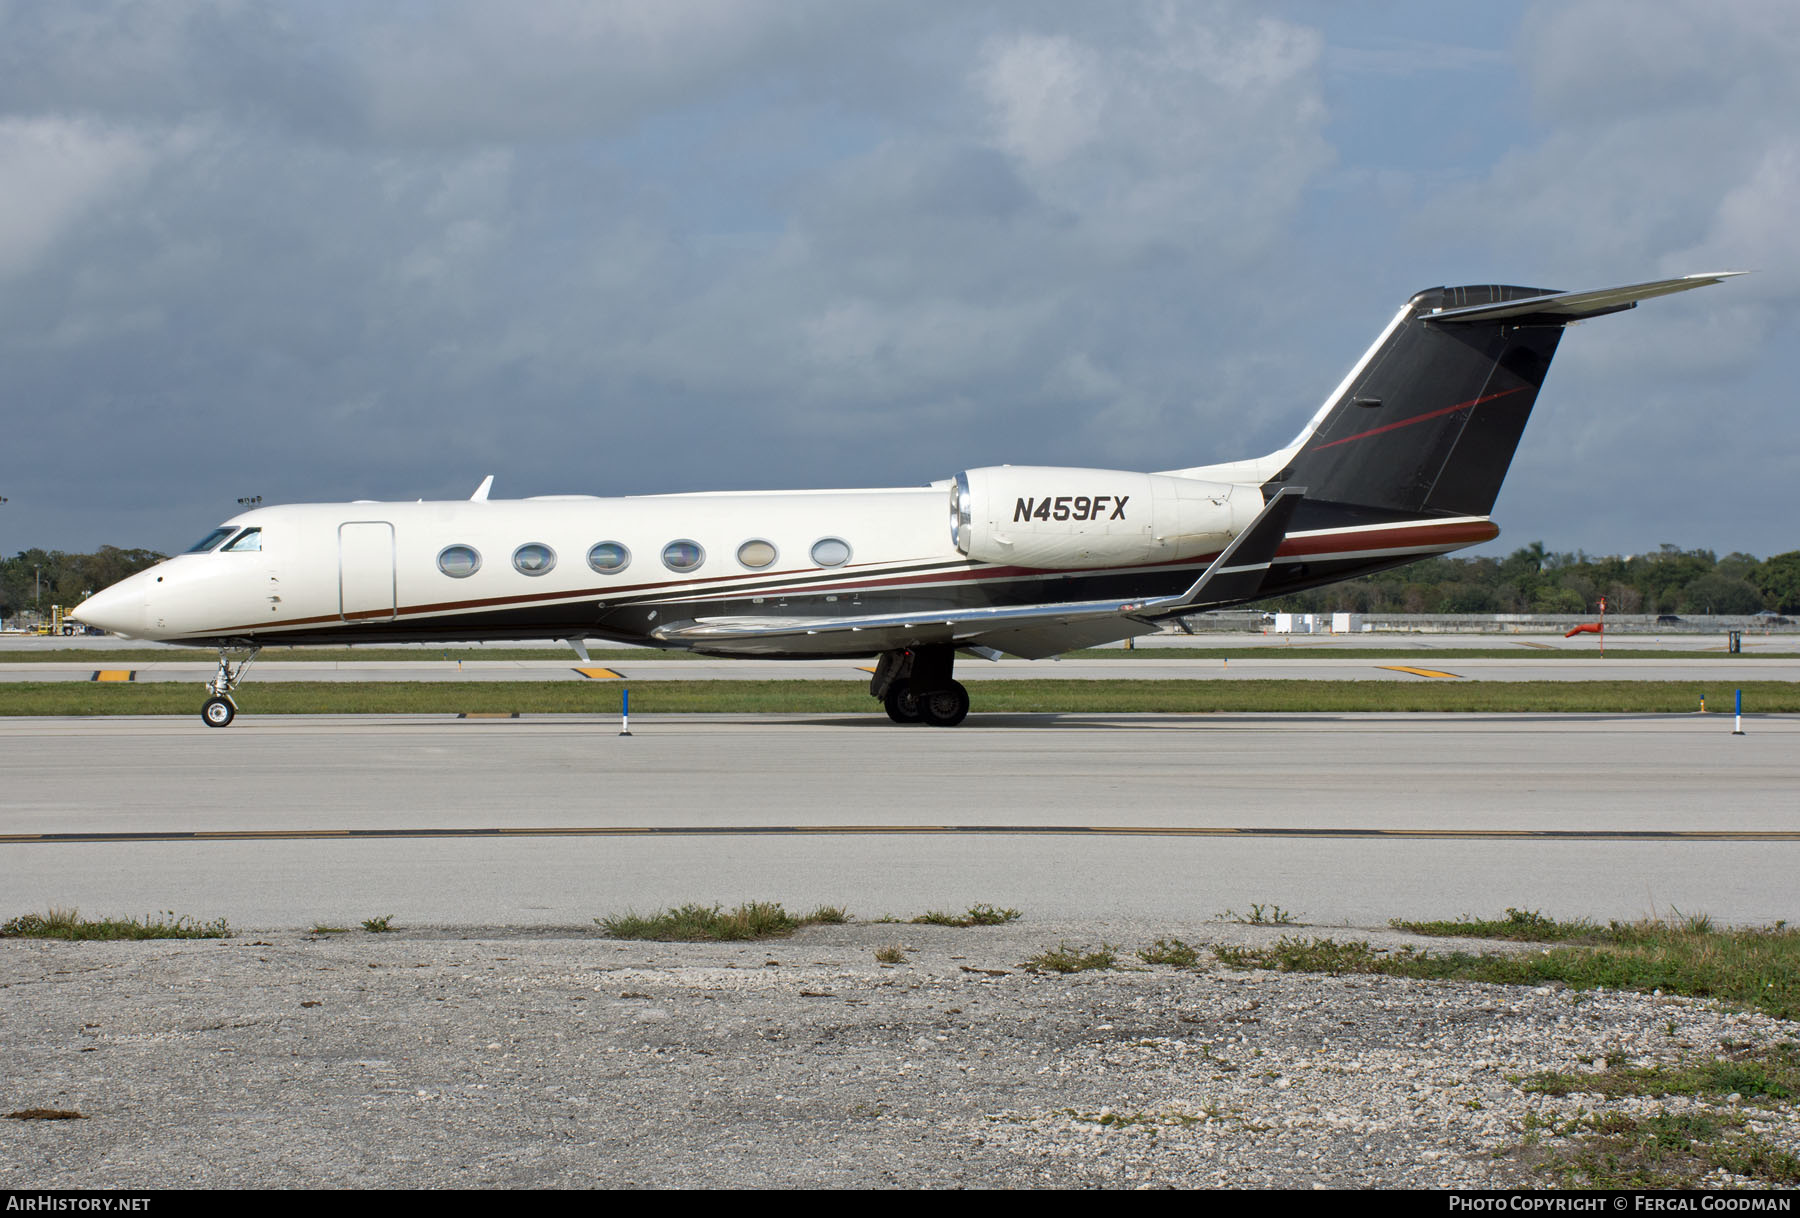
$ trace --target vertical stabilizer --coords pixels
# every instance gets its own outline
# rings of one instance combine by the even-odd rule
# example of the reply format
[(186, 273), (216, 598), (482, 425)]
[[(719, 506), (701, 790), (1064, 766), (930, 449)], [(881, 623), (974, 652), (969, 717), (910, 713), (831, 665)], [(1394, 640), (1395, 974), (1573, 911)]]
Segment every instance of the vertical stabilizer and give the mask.
[(1484, 516), (1489, 514), (1562, 335), (1562, 320), (1435, 321), (1435, 313), (1462, 306), (1542, 298), (1555, 295), (1542, 289), (1508, 286), (1433, 288), (1414, 297), (1403, 320), (1344, 387), (1288, 465), (1268, 481), (1266, 495), (1288, 485), (1306, 486), (1310, 503), (1352, 505), (1378, 515)]
[(1388, 518), (1487, 516), (1491, 511), (1567, 323), (1635, 307), (1635, 301), (1716, 283), (1734, 273), (1717, 273), (1574, 293), (1507, 285), (1475, 285), (1430, 289), (1417, 295), (1342, 385), (1263, 487), (1266, 497), (1291, 484), (1308, 488), (1302, 527)]

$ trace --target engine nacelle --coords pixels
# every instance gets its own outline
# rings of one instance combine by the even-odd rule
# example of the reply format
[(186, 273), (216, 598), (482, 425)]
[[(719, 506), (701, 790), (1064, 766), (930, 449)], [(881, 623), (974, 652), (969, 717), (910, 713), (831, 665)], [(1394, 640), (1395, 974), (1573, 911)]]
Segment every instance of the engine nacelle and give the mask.
[(1234, 485), (1124, 471), (1054, 467), (1005, 466), (968, 470), (955, 477), (950, 500), (950, 524), (957, 549), (973, 560), (1038, 568), (1089, 569), (1173, 561), (1216, 552), (1252, 521), (1261, 505), (1259, 496), (1248, 493), (1233, 501)]

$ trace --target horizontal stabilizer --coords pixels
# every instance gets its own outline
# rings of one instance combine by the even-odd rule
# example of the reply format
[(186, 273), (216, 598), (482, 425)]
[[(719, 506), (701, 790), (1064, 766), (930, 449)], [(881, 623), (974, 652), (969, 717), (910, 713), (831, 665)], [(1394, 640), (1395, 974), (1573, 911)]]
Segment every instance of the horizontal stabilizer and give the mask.
[(1633, 307), (1637, 301), (1680, 292), (1717, 283), (1745, 272), (1720, 272), (1579, 292), (1561, 292), (1468, 307), (1438, 309), (1424, 315), (1423, 319), (1430, 322), (1472, 322), (1534, 317), (1553, 323), (1566, 323)]

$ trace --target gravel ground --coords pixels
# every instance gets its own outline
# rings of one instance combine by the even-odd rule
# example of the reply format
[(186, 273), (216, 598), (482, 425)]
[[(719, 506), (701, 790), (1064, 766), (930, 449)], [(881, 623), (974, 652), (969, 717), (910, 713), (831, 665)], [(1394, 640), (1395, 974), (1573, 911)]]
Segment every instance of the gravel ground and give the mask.
[[(239, 932), (233, 940), (88, 944), (0, 941), (0, 1013), (5, 1029), (0, 1110), (75, 1109), (87, 1120), (0, 1121), (0, 1187), (1167, 1186), (1465, 1187), (1521, 1183), (1517, 1161), (1495, 1153), (1520, 1143), (1528, 1113), (1559, 1121), (1582, 1112), (1679, 1110), (1691, 1101), (1528, 1095), (1509, 1079), (1538, 1071), (1592, 1069), (1609, 1053), (1639, 1064), (1711, 1056), (1722, 1046), (1795, 1040), (1797, 1026), (1692, 1000), (1635, 994), (1159, 967), (1064, 976), (1031, 974), (1020, 962), (1060, 943), (1138, 948), (1169, 934), (1192, 942), (1264, 943), (1285, 932), (1422, 943), (1391, 931), (1240, 926), (1031, 925), (962, 929), (854, 923), (749, 946), (625, 943), (569, 933), (461, 928), (313, 937), (296, 931)], [(1770, 1141), (1800, 1151), (1800, 1121), (1792, 1110), (1744, 1110)], [(879, 966), (875, 949), (898, 943), (908, 961)]]

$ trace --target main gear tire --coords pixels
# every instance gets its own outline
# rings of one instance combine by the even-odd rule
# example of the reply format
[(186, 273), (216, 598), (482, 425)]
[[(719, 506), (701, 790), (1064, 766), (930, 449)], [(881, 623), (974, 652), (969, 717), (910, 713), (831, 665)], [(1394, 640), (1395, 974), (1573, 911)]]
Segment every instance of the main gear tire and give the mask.
[(894, 724), (911, 725), (921, 722), (922, 710), (919, 698), (911, 693), (909, 682), (903, 679), (893, 683), (884, 700), (886, 712)]
[(948, 688), (919, 697), (917, 701), (924, 721), (933, 727), (953, 727), (959, 725), (966, 717), (970, 708), (970, 698), (962, 683), (951, 681)]

